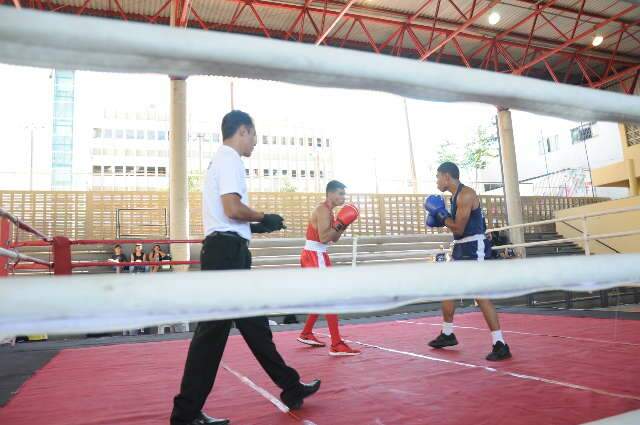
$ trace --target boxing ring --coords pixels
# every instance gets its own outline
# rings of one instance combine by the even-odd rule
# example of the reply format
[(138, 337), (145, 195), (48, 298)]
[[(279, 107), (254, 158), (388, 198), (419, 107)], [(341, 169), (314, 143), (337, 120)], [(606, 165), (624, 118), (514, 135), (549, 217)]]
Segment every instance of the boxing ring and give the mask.
[[(29, 242), (10, 241), (2, 246), (0, 267), (6, 276), (9, 258), (13, 269), (51, 271), (55, 276), (6, 277), (0, 281), (0, 337), (39, 333), (67, 335), (128, 329), (165, 323), (292, 313), (361, 313), (367, 317), (342, 322), (344, 340), (364, 351), (358, 358), (331, 358), (325, 351), (296, 344), (297, 325), (274, 326), (274, 339), (283, 356), (306, 378), (321, 377), (324, 387), (294, 414), (278, 401), (276, 388), (260, 370), (238, 334), (230, 337), (216, 387), (205, 408), (214, 414), (232, 416), (234, 424), (271, 425), (480, 423), (576, 425), (607, 418), (608, 423), (638, 423), (640, 405), (640, 312), (500, 309), (501, 322), (515, 357), (497, 364), (484, 361), (488, 335), (481, 314), (469, 307), (457, 315), (455, 331), (462, 343), (454, 348), (433, 351), (425, 343), (438, 332), (439, 313), (390, 314), (381, 312), (428, 301), (482, 298), (500, 299), (551, 290), (594, 291), (640, 284), (640, 254), (627, 254), (485, 262), (395, 264), (318, 270), (268, 270), (184, 273), (124, 274), (71, 274), (75, 268), (115, 266), (112, 262), (72, 261), (71, 246), (98, 243), (193, 243), (201, 240), (75, 240), (41, 233), (9, 214), (2, 226), (4, 234), (9, 223), (40, 238)], [(237, 35), (169, 28), (0, 8), (0, 58), (10, 64), (119, 72), (157, 72), (173, 75), (211, 74), (267, 79), (326, 87), (379, 90), (419, 99), (480, 102), (571, 119), (640, 122), (640, 98), (457, 67), (297, 44), (284, 46), (280, 42)], [(1, 385), (0, 423), (13, 424), (166, 424), (184, 361), (189, 334), (147, 337), (107, 337), (94, 340), (69, 340), (0, 347), (0, 377), (11, 383)], [(19, 247), (52, 247), (49, 261), (19, 253)], [(117, 266), (156, 265), (196, 265), (198, 261), (126, 262)]]

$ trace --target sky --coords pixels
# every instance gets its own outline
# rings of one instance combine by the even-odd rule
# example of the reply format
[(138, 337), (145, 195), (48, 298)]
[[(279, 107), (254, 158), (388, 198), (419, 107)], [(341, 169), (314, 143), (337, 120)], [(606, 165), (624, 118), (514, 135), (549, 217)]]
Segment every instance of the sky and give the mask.
[[(191, 119), (210, 122), (213, 131), (217, 131), (222, 117), (231, 107), (230, 85), (233, 81), (235, 107), (246, 111), (254, 117), (258, 133), (263, 129), (293, 128), (316, 129), (332, 136), (335, 141), (335, 177), (346, 182), (352, 191), (373, 192), (376, 186), (372, 175), (377, 175), (379, 185), (393, 187), (404, 184), (410, 176), (407, 123), (402, 97), (380, 92), (308, 87), (276, 82), (199, 76), (188, 78), (188, 109)], [(420, 192), (428, 190), (434, 179), (438, 147), (447, 139), (460, 155), (479, 125), (491, 125), (497, 109), (490, 105), (463, 103), (442, 103), (408, 99), (407, 106)], [(0, 65), (0, 117), (3, 121), (0, 127), (0, 143), (6, 152), (29, 143), (29, 132), (24, 127), (46, 122), (51, 106), (50, 70)], [(130, 110), (151, 105), (169, 105), (169, 81), (166, 76), (145, 74), (119, 74), (78, 72), (76, 76), (79, 95), (85, 108), (119, 107)], [(516, 111), (513, 115), (517, 143), (534, 143), (541, 131), (553, 131), (553, 127), (565, 127), (573, 123)], [(0, 168), (4, 171), (24, 172), (26, 153), (19, 153), (21, 161), (0, 155)], [(38, 130), (43, 150), (50, 141), (47, 136), (48, 129)]]

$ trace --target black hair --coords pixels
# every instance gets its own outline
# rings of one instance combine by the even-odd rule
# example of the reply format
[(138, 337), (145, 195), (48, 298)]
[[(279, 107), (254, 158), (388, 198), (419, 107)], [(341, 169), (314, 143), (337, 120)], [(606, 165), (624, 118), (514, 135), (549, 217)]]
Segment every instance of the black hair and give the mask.
[(341, 189), (346, 189), (346, 185), (345, 185), (339, 181), (335, 180), (330, 180), (332, 181), (329, 181), (326, 187), (326, 193), (334, 192)]
[(457, 180), (459, 179), (460, 175), (459, 169), (457, 165), (455, 163), (451, 162), (444, 162), (438, 167), (437, 171), (440, 173), (444, 174), (448, 174), (453, 178)]
[(223, 140), (226, 140), (234, 136), (240, 127), (244, 125), (248, 129), (254, 128), (254, 124), (252, 119), (250, 115), (242, 111), (238, 110), (233, 110), (226, 114), (223, 118), (221, 126), (222, 136)]
[(121, 245), (119, 244), (115, 244), (113, 247), (114, 249), (117, 248), (121, 248)]

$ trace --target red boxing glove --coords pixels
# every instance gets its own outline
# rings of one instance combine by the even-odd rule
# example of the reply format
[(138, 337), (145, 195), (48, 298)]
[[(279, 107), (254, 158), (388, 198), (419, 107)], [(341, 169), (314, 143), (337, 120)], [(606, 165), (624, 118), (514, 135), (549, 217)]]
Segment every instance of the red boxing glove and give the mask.
[(347, 204), (341, 209), (337, 215), (335, 226), (335, 229), (340, 232), (345, 230), (348, 225), (349, 225), (357, 219), (359, 215), (359, 211), (357, 207), (351, 204)]

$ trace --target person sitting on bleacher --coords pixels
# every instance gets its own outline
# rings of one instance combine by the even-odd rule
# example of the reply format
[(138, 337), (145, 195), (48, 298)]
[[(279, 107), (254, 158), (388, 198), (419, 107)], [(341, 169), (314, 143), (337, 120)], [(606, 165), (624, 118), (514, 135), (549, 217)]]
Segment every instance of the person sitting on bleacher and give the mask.
[[(170, 257), (166, 253), (162, 251), (160, 245), (157, 244), (153, 246), (152, 252), (149, 255), (149, 261), (158, 262), (169, 259), (170, 261)], [(150, 270), (152, 272), (156, 272), (165, 266), (153, 265)]]
[[(135, 245), (134, 250), (131, 255), (131, 262), (142, 262), (147, 261), (147, 257), (143, 250), (143, 245), (139, 243)], [(130, 268), (131, 272), (134, 273), (147, 272), (147, 266), (137, 266), (137, 265)]]
[[(127, 262), (127, 257), (123, 254), (122, 249), (122, 248), (119, 244), (115, 244), (113, 248), (113, 254), (110, 258), (109, 261), (118, 263), (123, 262)], [(117, 266), (113, 268), (117, 274), (121, 272), (121, 270), (128, 271), (130, 267), (126, 266)]]

